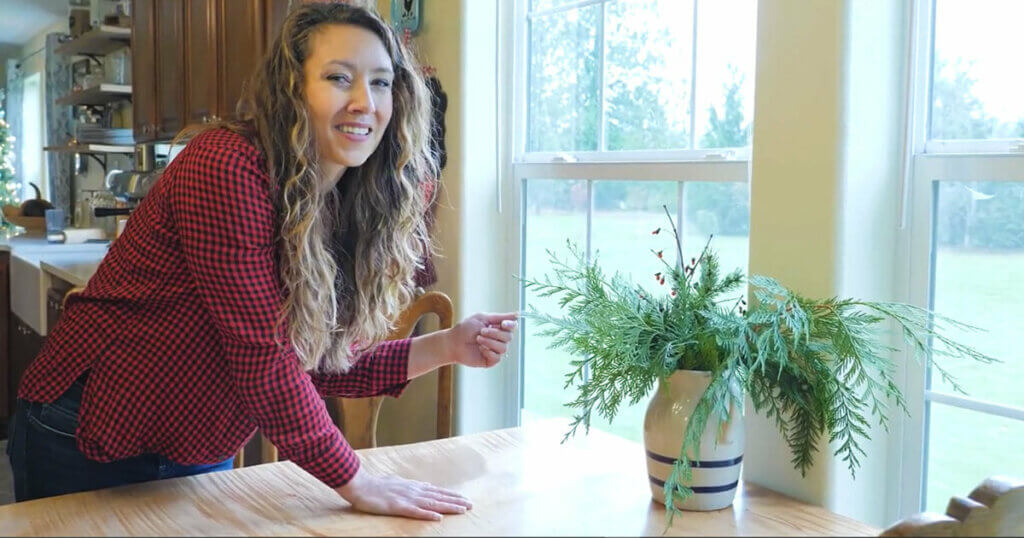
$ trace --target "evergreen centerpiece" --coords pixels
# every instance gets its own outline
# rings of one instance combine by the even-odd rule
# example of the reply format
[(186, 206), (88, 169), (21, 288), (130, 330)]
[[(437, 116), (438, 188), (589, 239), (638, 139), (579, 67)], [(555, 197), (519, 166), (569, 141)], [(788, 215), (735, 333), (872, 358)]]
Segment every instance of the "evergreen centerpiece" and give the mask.
[[(668, 521), (679, 511), (677, 505), (691, 497), (692, 461), (699, 460), (702, 436), (713, 419), (723, 431), (731, 409), (743, 409), (744, 392), (750, 396), (755, 410), (774, 420), (791, 450), (793, 466), (805, 474), (812, 464), (814, 452), (821, 441), (833, 444), (854, 475), (864, 454), (859, 443), (868, 437), (869, 417), (888, 429), (889, 402), (906, 412), (905, 399), (893, 379), (893, 354), (899, 350), (883, 344), (882, 322), (893, 321), (916, 359), (924, 359), (958, 390), (964, 392), (934, 360), (938, 356), (972, 359), (986, 364), (997, 360), (944, 336), (946, 329), (971, 330), (975, 328), (911, 305), (835, 298), (819, 300), (801, 296), (769, 277), (753, 276), (747, 281), (756, 300), (748, 307), (740, 291), (746, 280), (739, 269), (723, 276), (709, 238), (699, 258), (686, 265), (668, 263), (662, 250), (650, 250), (664, 267), (653, 277), (668, 288), (663, 296), (654, 296), (617, 273), (610, 278), (572, 243), (567, 242), (571, 259), (564, 260), (548, 250), (554, 272), (542, 281), (525, 279), (523, 285), (544, 297), (557, 297), (566, 317), (546, 315), (531, 307), (528, 315), (548, 326), (541, 334), (552, 338), (551, 349), (562, 348), (582, 358), (574, 360), (564, 388), (576, 387), (576, 399), (565, 405), (579, 410), (563, 442), (582, 424), (588, 432), (593, 413), (613, 421), (621, 403), (638, 404), (659, 381), (662, 385), (679, 370), (710, 372), (710, 382), (686, 421), (680, 451), (663, 486)], [(682, 260), (682, 246), (668, 207), (678, 260)]]

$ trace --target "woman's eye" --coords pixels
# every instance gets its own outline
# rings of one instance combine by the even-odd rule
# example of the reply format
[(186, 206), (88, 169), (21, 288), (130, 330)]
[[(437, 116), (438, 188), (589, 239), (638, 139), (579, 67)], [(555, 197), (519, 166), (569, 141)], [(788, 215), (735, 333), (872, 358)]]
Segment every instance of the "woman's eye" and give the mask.
[(387, 88), (391, 87), (391, 81), (386, 79), (377, 79), (373, 81), (373, 85), (379, 87), (383, 88)]
[(347, 84), (351, 82), (351, 78), (347, 75), (343, 74), (337, 74), (333, 75), (329, 75), (327, 79), (333, 82), (338, 82)]

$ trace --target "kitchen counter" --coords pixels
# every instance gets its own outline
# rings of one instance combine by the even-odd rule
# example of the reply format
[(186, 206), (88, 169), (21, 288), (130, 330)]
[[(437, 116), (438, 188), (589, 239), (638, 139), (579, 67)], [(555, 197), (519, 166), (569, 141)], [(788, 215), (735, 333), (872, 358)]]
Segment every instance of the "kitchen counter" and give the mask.
[(63, 280), (77, 287), (84, 287), (97, 269), (104, 256), (78, 254), (73, 256), (61, 255), (52, 255), (41, 258), (40, 267), (43, 271)]
[[(110, 243), (90, 243), (72, 244), (50, 243), (43, 237), (29, 235), (0, 240), (0, 251), (10, 251), (10, 311), (42, 336), (46, 336), (46, 295), (55, 277), (77, 286), (84, 285), (106, 253)], [(53, 269), (43, 269), (43, 262)]]
[(8, 238), (4, 238), (0, 237), (0, 252), (12, 252), (16, 253), (41, 251), (48, 252), (106, 251), (110, 241), (101, 243), (80, 243), (76, 244), (50, 243), (43, 235), (37, 234), (34, 235), (21, 235)]

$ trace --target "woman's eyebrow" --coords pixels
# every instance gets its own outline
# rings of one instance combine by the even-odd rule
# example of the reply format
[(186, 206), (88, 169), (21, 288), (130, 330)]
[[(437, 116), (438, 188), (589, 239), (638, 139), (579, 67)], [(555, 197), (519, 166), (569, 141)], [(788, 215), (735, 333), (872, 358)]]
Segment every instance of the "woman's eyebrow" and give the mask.
[[(357, 70), (356, 66), (351, 62), (345, 60), (335, 59), (326, 63), (329, 65), (336, 64), (347, 68), (353, 70)], [(371, 70), (371, 73), (381, 73), (386, 74), (393, 75), (393, 71), (390, 67), (382, 66)]]

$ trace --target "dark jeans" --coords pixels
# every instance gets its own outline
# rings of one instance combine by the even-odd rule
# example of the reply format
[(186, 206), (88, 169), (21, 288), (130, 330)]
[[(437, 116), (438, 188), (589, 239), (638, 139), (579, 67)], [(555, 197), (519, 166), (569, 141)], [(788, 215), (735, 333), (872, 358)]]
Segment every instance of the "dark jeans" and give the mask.
[(64, 494), (105, 488), (127, 484), (232, 469), (233, 457), (217, 464), (195, 465), (180, 465), (157, 454), (146, 454), (106, 463), (91, 460), (78, 450), (76, 439), (79, 407), (85, 383), (81, 378), (52, 403), (42, 403), (19, 400), (16, 413), (11, 424), (7, 449), (13, 472), (16, 502)]

